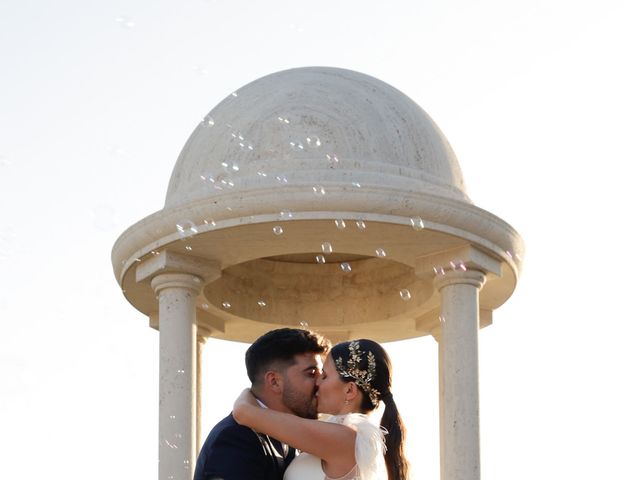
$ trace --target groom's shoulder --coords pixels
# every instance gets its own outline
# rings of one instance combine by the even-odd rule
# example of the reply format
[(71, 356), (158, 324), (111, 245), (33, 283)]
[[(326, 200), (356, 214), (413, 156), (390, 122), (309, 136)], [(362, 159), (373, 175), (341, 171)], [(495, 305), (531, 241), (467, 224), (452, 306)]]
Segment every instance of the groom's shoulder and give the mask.
[(214, 442), (221, 437), (232, 436), (237, 436), (251, 438), (256, 436), (255, 432), (249, 428), (241, 425), (237, 423), (231, 414), (218, 422), (212, 429), (207, 439), (207, 442)]

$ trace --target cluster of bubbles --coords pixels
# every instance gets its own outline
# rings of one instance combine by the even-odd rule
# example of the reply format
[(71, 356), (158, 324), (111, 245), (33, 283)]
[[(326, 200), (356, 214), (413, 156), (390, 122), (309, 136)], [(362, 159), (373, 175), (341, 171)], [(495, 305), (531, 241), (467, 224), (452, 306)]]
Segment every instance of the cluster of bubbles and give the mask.
[[(305, 152), (324, 160), (329, 168), (335, 168), (340, 162), (339, 157), (332, 151), (328, 150), (328, 144), (316, 134), (311, 132), (300, 135), (289, 133), (285, 150), (301, 153)], [(239, 130), (235, 129), (233, 125), (228, 123), (219, 124), (210, 112), (202, 120), (201, 124), (202, 128), (226, 128), (232, 145), (253, 154), (253, 160), (262, 158), (271, 155), (271, 151), (263, 152)], [(232, 175), (240, 171), (239, 165), (235, 164), (236, 169), (230, 170), (226, 167), (223, 172), (217, 172), (213, 173), (205, 172), (200, 175), (201, 179), (209, 184), (216, 190), (224, 190), (236, 186)], [(286, 185), (288, 180), (285, 174), (279, 173), (268, 174), (263, 168), (258, 168), (256, 172), (258, 176), (264, 179), (270, 177), (276, 180), (280, 185)], [(281, 114), (274, 117), (281, 129), (289, 129), (294, 123), (291, 117), (285, 114)], [(321, 197), (326, 194), (326, 188), (322, 185), (313, 185), (312, 190), (315, 195)], [(232, 92), (228, 98), (232, 100), (240, 95), (236, 92)], [(351, 185), (355, 188), (361, 188), (360, 182), (353, 181)], [(201, 67), (194, 67), (197, 71), (201, 71)]]
[[(325, 161), (329, 168), (334, 168), (340, 164), (340, 158), (333, 152), (329, 150), (330, 141), (326, 141), (314, 133), (310, 132), (298, 137), (290, 136), (285, 146), (287, 150), (297, 152), (307, 152), (318, 157), (321, 161)], [(201, 180), (214, 190), (224, 190), (234, 188), (236, 184), (235, 176), (247, 166), (230, 159), (221, 162), (217, 171), (200, 174)], [(225, 128), (231, 145), (247, 152), (252, 152), (254, 158), (260, 158), (260, 149), (241, 132), (230, 124), (219, 124), (210, 113), (202, 119), (202, 128)], [(185, 240), (199, 233), (199, 226), (189, 219), (176, 223), (176, 230), (180, 239)], [(446, 275), (449, 271), (466, 271), (466, 264), (459, 260), (452, 260), (447, 264), (434, 266), (433, 271), (436, 276)], [(280, 185), (285, 186), (290, 182), (287, 175), (281, 172), (267, 172), (263, 168), (255, 167), (258, 176), (264, 179), (271, 178)], [(334, 246), (327, 240), (320, 244), (320, 251), (315, 256), (315, 263), (323, 265), (327, 263), (327, 256), (334, 252)], [(289, 129), (296, 121), (290, 116), (283, 114), (273, 117), (280, 128)], [(426, 228), (424, 220), (418, 216), (407, 218), (407, 225), (419, 232)], [(315, 197), (324, 198), (329, 191), (324, 185), (318, 183), (311, 185), (311, 191)], [(294, 214), (289, 209), (282, 209), (278, 216), (279, 220), (285, 222), (294, 218)], [(270, 226), (273, 235), (280, 237), (286, 232), (282, 223)], [(380, 259), (388, 258), (388, 252), (381, 246), (371, 253)], [(353, 266), (348, 262), (340, 262), (339, 267), (344, 274), (353, 273)], [(349, 225), (343, 218), (336, 218), (334, 222), (337, 230), (345, 230)], [(364, 233), (367, 228), (365, 220), (361, 218), (355, 221), (355, 228)], [(400, 298), (404, 301), (412, 300), (411, 292), (405, 288), (399, 291)], [(216, 225), (215, 221), (208, 219), (200, 223), (207, 230)], [(361, 183), (354, 179), (351, 183), (352, 188), (362, 188)], [(520, 260), (518, 253), (506, 252), (509, 257)], [(228, 310), (232, 305), (227, 301), (223, 301), (222, 307)], [(239, 96), (237, 92), (232, 92), (229, 97), (231, 101)], [(263, 308), (267, 303), (260, 299), (257, 304)], [(121, 17), (120, 23), (127, 25), (128, 19)], [(191, 251), (192, 247), (186, 244), (185, 249)]]
[[(267, 307), (268, 303), (263, 299), (259, 299), (256, 303), (260, 308), (264, 308)], [(223, 301), (221, 304), (222, 306), (225, 310), (229, 310), (232, 308), (232, 304), (228, 301)], [(209, 309), (209, 305), (205, 303), (201, 305), (201, 308), (206, 309), (204, 310)]]
[(433, 271), (436, 276), (445, 276), (448, 272), (453, 271), (467, 271), (467, 267), (465, 263), (461, 260), (454, 260), (449, 260), (448, 264), (442, 265), (437, 265), (432, 267)]
[[(176, 231), (182, 241), (199, 233), (199, 228), (192, 220), (183, 220), (176, 223)], [(315, 262), (318, 264), (326, 264), (327, 260), (325, 255), (331, 255), (334, 250), (331, 241), (325, 241), (320, 244), (320, 250), (322, 253), (315, 255)], [(419, 217), (411, 217), (408, 224), (415, 230), (421, 230), (425, 228), (423, 220)], [(278, 218), (286, 221), (294, 218), (294, 214), (288, 209), (282, 209), (279, 213)], [(340, 271), (346, 274), (352, 273), (353, 269), (352, 265), (348, 262), (341, 262), (339, 265)], [(334, 223), (338, 230), (345, 230), (348, 226), (347, 222), (341, 218), (335, 218)], [(450, 261), (450, 267), (454, 270), (466, 270), (466, 267), (462, 261)], [(387, 258), (387, 251), (382, 247), (377, 247), (374, 252), (376, 257), (382, 259)], [(359, 219), (354, 221), (356, 228), (360, 231), (365, 231), (367, 227), (366, 223), (364, 219)], [(273, 235), (279, 236), (283, 235), (284, 229), (282, 225), (276, 225), (272, 227)], [(239, 169), (235, 163), (229, 162), (223, 162), (223, 166), (229, 171), (238, 171)], [(402, 289), (399, 293), (402, 300), (407, 301), (411, 299), (411, 293), (406, 289)], [(433, 266), (435, 275), (442, 275), (446, 274), (446, 268), (442, 266)], [(216, 221), (207, 219), (202, 222), (203, 225), (216, 226)], [(222, 307), (227, 310), (231, 308), (231, 304), (226, 301), (222, 303)], [(266, 302), (261, 300), (257, 302), (260, 307), (266, 306)], [(315, 185), (313, 191), (318, 191), (323, 190), (321, 186)], [(185, 249), (190, 252), (193, 248), (190, 245), (186, 245)], [(159, 255), (159, 251), (153, 250), (151, 255)], [(203, 308), (207, 309), (208, 305), (204, 303)], [(280, 179), (286, 182), (286, 178), (282, 177)]]

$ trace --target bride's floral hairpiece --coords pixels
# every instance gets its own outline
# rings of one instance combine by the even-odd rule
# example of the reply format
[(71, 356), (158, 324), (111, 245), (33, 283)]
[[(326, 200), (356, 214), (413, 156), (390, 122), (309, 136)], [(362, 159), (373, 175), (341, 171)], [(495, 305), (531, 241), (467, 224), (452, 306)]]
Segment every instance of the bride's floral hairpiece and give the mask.
[(350, 342), (348, 347), (349, 351), (349, 357), (346, 368), (343, 363), (343, 359), (339, 356), (335, 361), (336, 368), (341, 377), (353, 379), (357, 386), (361, 388), (369, 397), (373, 405), (377, 407), (380, 395), (380, 392), (371, 385), (376, 375), (376, 367), (375, 358), (371, 350), (367, 354), (367, 369), (363, 370), (358, 367), (362, 359), (362, 353), (360, 349), (359, 341), (355, 340)]

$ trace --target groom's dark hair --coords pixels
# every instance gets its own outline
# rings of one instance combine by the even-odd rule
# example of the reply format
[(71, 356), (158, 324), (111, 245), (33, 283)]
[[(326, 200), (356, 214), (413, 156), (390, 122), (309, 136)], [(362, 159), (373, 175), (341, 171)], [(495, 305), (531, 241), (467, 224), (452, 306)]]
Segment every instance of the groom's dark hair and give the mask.
[(308, 353), (319, 354), (326, 354), (330, 347), (329, 341), (319, 334), (308, 330), (288, 328), (282, 328), (270, 331), (258, 338), (247, 350), (245, 356), (245, 362), (247, 373), (252, 385), (260, 384), (265, 373), (269, 370), (276, 370), (281, 371), (285, 368), (294, 364), (296, 355)]

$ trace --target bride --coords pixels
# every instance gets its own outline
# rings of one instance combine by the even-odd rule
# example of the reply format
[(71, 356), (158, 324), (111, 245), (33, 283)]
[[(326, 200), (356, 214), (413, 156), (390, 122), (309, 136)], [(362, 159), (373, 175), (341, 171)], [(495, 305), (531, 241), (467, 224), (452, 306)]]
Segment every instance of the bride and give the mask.
[[(323, 372), (316, 382), (317, 388), (318, 411), (327, 414), (322, 421), (307, 419), (261, 407), (249, 389), (244, 391), (234, 404), (233, 415), (236, 421), (257, 431), (277, 438), (303, 452), (291, 462), (284, 475), (284, 480), (408, 480), (408, 463), (404, 456), (404, 426), (391, 393), (391, 365), (389, 357), (381, 345), (371, 340), (361, 339), (338, 344), (332, 348), (324, 364)], [(368, 415), (377, 408), (381, 401), (385, 404), (380, 425), (375, 424)]]

